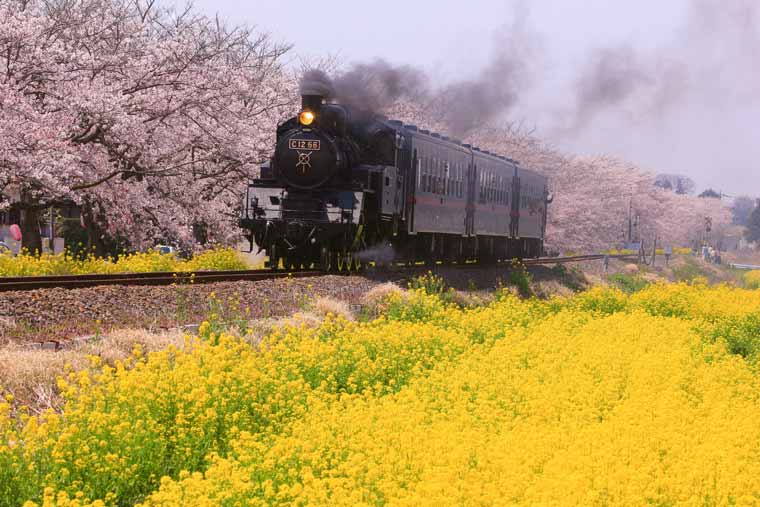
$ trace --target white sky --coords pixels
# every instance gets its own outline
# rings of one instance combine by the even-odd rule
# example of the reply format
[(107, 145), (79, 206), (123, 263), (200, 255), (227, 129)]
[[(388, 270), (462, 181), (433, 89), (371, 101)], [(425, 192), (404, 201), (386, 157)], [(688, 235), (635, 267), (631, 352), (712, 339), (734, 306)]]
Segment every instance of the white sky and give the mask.
[[(691, 0), (524, 0), (521, 5), (528, 8), (529, 29), (536, 34), (542, 51), (541, 78), (525, 93), (511, 117), (536, 125), (539, 133), (567, 151), (582, 154), (604, 153), (629, 159), (654, 172), (684, 173), (694, 178), (700, 188), (711, 186), (729, 193), (760, 194), (760, 129), (754, 124), (760, 117), (760, 104), (751, 101), (756, 107), (716, 107), (704, 94), (662, 121), (630, 124), (630, 111), (610, 111), (595, 119), (585, 131), (568, 136), (557, 136), (552, 129), (552, 116), (557, 110), (573, 105), (572, 80), (594, 49), (630, 44), (638, 51), (666, 56), (674, 40), (683, 36)], [(255, 0), (246, 2), (231, 0), (195, 0), (195, 6), (211, 15), (218, 13), (230, 23), (252, 25), (271, 34), (277, 40), (294, 44), (292, 58), (336, 55), (346, 63), (371, 60), (378, 57), (397, 64), (411, 64), (425, 69), (434, 79), (446, 80), (476, 74), (489, 60), (497, 31), (511, 24), (515, 10), (515, 1), (478, 0), (442, 1)], [(749, 0), (722, 0), (728, 4)], [(731, 89), (731, 82), (720, 84)]]

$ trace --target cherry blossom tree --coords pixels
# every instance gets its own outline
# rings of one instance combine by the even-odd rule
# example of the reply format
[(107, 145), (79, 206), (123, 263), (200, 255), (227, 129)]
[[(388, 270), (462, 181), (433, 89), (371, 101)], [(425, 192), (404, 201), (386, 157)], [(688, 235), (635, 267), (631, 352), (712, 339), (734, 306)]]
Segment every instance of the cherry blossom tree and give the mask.
[(288, 48), (246, 28), (229, 28), (220, 21), (201, 16), (189, 8), (175, 12), (161, 9), (151, 0), (0, 0), (0, 193), (22, 195), (20, 206), (32, 217), (39, 208), (71, 201), (83, 207), (84, 217), (104, 233), (126, 235), (134, 246), (147, 246), (159, 238), (192, 244), (194, 227), (203, 223), (214, 241), (229, 241), (235, 233), (234, 213), (241, 190), (271, 149), (277, 122), (291, 113), (297, 102), (295, 80), (282, 68), (281, 57)]

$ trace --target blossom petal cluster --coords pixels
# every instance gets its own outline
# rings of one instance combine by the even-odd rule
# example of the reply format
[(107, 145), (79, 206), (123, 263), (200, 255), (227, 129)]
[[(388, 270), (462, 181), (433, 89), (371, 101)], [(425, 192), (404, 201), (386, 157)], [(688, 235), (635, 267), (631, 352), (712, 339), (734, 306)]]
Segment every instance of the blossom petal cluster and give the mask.
[(272, 148), (277, 123), (291, 111), (295, 95), (293, 81), (279, 61), (288, 48), (246, 27), (228, 27), (218, 19), (206, 18), (190, 8), (172, 11), (142, 0), (90, 0), (52, 3), (39, 0), (0, 0), (0, 153), (0, 194), (13, 197), (21, 207), (73, 204), (83, 207), (83, 216), (111, 235), (127, 236), (135, 247), (150, 246), (160, 237), (188, 244), (193, 242), (193, 227), (204, 223), (212, 240), (225, 243), (235, 232), (234, 213), (245, 185)]

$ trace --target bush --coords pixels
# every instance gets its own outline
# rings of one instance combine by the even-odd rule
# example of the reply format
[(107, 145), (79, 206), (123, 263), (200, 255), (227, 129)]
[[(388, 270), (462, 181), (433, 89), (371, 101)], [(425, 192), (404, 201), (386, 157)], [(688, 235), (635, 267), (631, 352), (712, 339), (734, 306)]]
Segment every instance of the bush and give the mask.
[(744, 286), (750, 289), (760, 289), (760, 270), (754, 270), (748, 272), (744, 274), (742, 278), (744, 283)]
[(714, 340), (725, 340), (726, 345), (730, 353), (739, 355), (747, 359), (756, 361), (760, 352), (760, 314), (750, 314), (745, 316), (727, 318), (718, 322), (713, 329), (709, 331), (710, 337)]
[(704, 278), (704, 272), (693, 259), (687, 258), (686, 262), (682, 265), (673, 267), (672, 271), (675, 281), (684, 282), (690, 282), (699, 278)]
[(123, 255), (118, 258), (99, 258), (92, 255), (81, 257), (65, 252), (58, 254), (50, 254), (32, 255), (24, 252), (16, 256), (0, 253), (0, 277), (28, 276), (127, 273), (162, 272), (185, 272), (205, 270), (239, 270), (248, 269), (235, 250), (228, 248), (218, 248), (203, 252), (187, 260), (179, 259), (169, 254), (162, 254), (156, 251), (142, 252)]
[(442, 295), (447, 289), (445, 281), (441, 276), (434, 274), (430, 271), (427, 273), (414, 278), (409, 284), (409, 290), (422, 290), (429, 295)]
[(622, 273), (608, 275), (607, 279), (615, 286), (627, 294), (631, 294), (637, 292), (646, 288), (650, 283), (639, 276)]
[(516, 287), (521, 295), (525, 297), (530, 296), (532, 292), (531, 284), (533, 279), (531, 275), (524, 264), (518, 261), (513, 261), (509, 274), (509, 280), (510, 284)]

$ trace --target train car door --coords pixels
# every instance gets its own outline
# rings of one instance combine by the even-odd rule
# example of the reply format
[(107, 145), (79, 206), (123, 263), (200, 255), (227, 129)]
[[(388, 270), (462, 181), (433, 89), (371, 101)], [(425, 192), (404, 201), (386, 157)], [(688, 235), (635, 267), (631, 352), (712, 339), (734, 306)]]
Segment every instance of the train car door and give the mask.
[(519, 238), (520, 205), (521, 199), (520, 184), (519, 169), (515, 169), (514, 173), (512, 187), (512, 197), (510, 219), (510, 236), (513, 238)]
[(408, 226), (407, 230), (409, 234), (416, 234), (414, 221), (415, 195), (420, 189), (420, 160), (418, 156), (417, 148), (412, 149), (411, 163), (408, 167), (408, 176), (405, 180), (405, 198), (406, 202), (405, 211), (405, 215)]
[(406, 196), (407, 192), (407, 183), (411, 169), (411, 150), (408, 140), (403, 136), (397, 133), (396, 144), (396, 178), (394, 182), (395, 186), (394, 193), (394, 206), (395, 212), (399, 217), (403, 217), (405, 212), (407, 200)]
[(475, 212), (475, 200), (477, 196), (476, 188), (477, 184), (477, 166), (472, 158), (467, 171), (467, 198), (465, 224), (465, 235), (472, 236), (475, 234), (474, 230)]

